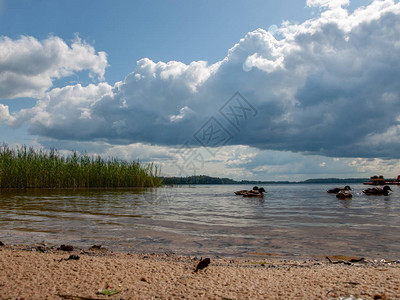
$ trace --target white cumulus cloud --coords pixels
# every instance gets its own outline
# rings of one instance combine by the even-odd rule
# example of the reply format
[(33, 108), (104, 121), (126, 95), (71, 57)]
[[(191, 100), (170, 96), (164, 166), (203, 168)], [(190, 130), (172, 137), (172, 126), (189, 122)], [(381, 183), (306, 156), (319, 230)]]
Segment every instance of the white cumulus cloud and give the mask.
[(8, 106), (4, 105), (5, 104), (0, 104), (0, 122), (3, 121), (5, 121), (9, 119), (10, 117)]
[(0, 36), (0, 98), (33, 97), (38, 97), (43, 96), (44, 92), (53, 86), (53, 80), (72, 75), (76, 72), (84, 70), (88, 70), (91, 76), (102, 80), (107, 66), (106, 52), (96, 52), (94, 48), (77, 37), (75, 39), (70, 46), (60, 38), (53, 36), (41, 41), (31, 36), (22, 36), (17, 39), (12, 39), (5, 36)]
[(350, 0), (307, 0), (307, 5), (313, 7), (311, 6), (324, 7), (331, 7), (329, 8), (335, 7), (339, 7), (350, 4)]

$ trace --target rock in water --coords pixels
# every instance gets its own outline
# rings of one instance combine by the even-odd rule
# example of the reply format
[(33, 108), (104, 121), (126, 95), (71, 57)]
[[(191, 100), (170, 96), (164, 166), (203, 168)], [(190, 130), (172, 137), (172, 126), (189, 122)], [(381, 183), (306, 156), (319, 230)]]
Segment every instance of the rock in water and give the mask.
[(91, 250), (97, 250), (101, 249), (102, 245), (93, 245), (88, 249)]

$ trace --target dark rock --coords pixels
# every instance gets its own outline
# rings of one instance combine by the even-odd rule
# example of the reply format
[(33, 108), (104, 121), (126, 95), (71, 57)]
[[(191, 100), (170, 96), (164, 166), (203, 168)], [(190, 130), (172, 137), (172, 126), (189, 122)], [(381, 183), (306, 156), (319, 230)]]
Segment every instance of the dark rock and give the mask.
[(94, 245), (90, 247), (89, 250), (97, 250), (101, 249), (102, 245)]
[(0, 247), (6, 245), (4, 243), (0, 241)]
[(75, 248), (71, 245), (61, 245), (59, 249), (58, 247), (58, 250), (67, 251), (73, 251), (74, 249)]

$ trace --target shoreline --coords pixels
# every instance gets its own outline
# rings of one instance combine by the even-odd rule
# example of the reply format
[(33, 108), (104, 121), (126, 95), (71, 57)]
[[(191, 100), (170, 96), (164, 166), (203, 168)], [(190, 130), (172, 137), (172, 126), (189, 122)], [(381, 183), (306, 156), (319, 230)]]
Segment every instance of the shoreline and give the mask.
[[(210, 257), (210, 264), (203, 269), (194, 272), (200, 261), (199, 257), (178, 255), (173, 253), (156, 254), (124, 253), (112, 252), (98, 245), (87, 249), (71, 249), (67, 245), (59, 249), (41, 244), (33, 245), (0, 245), (0, 291), (0, 299), (161, 299), (195, 299), (199, 298), (212, 299), (339, 299), (343, 297), (349, 297), (365, 299), (397, 299), (400, 294), (400, 261), (391, 262), (381, 259), (339, 256), (329, 256), (329, 258), (287, 259), (279, 255), (266, 257), (254, 258)], [(101, 293), (116, 292), (110, 297)]]

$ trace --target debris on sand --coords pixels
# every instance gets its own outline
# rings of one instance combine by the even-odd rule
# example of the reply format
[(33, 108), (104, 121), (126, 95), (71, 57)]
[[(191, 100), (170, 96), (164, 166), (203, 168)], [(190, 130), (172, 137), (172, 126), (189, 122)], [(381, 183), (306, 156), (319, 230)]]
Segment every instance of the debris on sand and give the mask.
[(196, 272), (197, 272), (197, 271), (205, 268), (209, 265), (211, 261), (210, 258), (206, 258), (201, 260), (200, 261), (196, 267), (197, 268), (193, 271)]
[(66, 261), (69, 260), (78, 260), (81, 258), (77, 255), (71, 255), (67, 258), (62, 258), (59, 260), (60, 262), (64, 260)]

